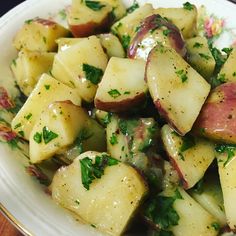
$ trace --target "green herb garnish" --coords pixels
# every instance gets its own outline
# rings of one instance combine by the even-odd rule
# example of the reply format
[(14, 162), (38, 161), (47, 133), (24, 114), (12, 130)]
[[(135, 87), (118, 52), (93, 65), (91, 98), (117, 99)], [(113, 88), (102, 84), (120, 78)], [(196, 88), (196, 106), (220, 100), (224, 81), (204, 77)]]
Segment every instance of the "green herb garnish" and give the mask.
[(183, 84), (186, 80), (187, 81), (188, 78), (186, 74), (183, 69), (181, 70), (179, 70), (175, 72), (180, 79), (181, 79), (181, 80)]
[(19, 123), (15, 125), (14, 129), (16, 129), (20, 127), (21, 127), (21, 123)]
[(85, 75), (86, 79), (90, 81), (92, 83), (96, 85), (100, 82), (103, 75), (103, 70), (101, 69), (88, 64), (83, 64), (83, 68), (82, 68), (85, 73)]
[(198, 53), (200, 57), (205, 59), (208, 60), (211, 58), (210, 56), (202, 53)]
[(42, 134), (38, 132), (36, 132), (33, 137), (34, 141), (39, 144), (40, 142), (41, 144), (42, 138)]
[(128, 35), (122, 35), (121, 42), (122, 45), (126, 52), (127, 48), (128, 49), (131, 39), (132, 38)]
[(139, 5), (135, 0), (132, 5), (128, 8), (127, 8), (126, 12), (129, 13), (131, 13), (138, 8), (139, 8)]
[(25, 21), (26, 24), (30, 24), (35, 20), (31, 19), (29, 19)]
[(50, 130), (49, 129), (48, 127), (44, 126), (43, 129), (42, 133), (43, 139), (45, 144), (47, 144), (54, 139), (58, 137), (58, 134), (57, 134)]
[(99, 178), (101, 178), (103, 174), (104, 176), (104, 171), (107, 166), (111, 166), (116, 165), (120, 162), (119, 161), (105, 154), (100, 155), (102, 156), (96, 156), (95, 159), (95, 163), (88, 157), (86, 157), (80, 160), (81, 170), (82, 183), (84, 187), (88, 190), (89, 190), (90, 185), (94, 179)]
[(194, 5), (188, 2), (187, 2), (183, 4), (183, 8), (190, 11), (194, 9)]
[(221, 230), (220, 229), (220, 224), (218, 222), (214, 222), (210, 225), (217, 231)]
[(116, 133), (112, 133), (112, 136), (110, 137), (110, 141), (109, 139), (111, 145), (114, 145), (118, 143), (117, 138), (117, 137)]
[(44, 85), (45, 89), (48, 90), (50, 89), (50, 85)]
[(194, 42), (196, 43), (193, 45), (193, 48), (199, 48), (203, 47), (203, 44), (198, 42)]
[(215, 148), (216, 152), (221, 153), (225, 153), (227, 154), (227, 158), (223, 165), (224, 168), (232, 159), (235, 155), (236, 147), (236, 145), (230, 144), (232, 145), (223, 144), (221, 145), (217, 145)]
[(85, 0), (85, 4), (86, 6), (94, 11), (99, 11), (107, 5), (102, 4), (100, 4), (102, 3), (98, 1), (86, 0)]
[(28, 120), (32, 117), (32, 113), (27, 114), (29, 115), (24, 116), (25, 119)]
[(187, 135), (183, 137), (182, 138), (183, 141), (179, 150), (181, 152), (183, 152), (191, 148), (196, 145), (194, 137), (190, 135)]
[(163, 29), (163, 34), (164, 36), (168, 36), (172, 31), (169, 29), (165, 29), (164, 31)]
[(111, 97), (116, 98), (122, 95), (121, 94), (117, 89), (111, 89), (108, 93)]

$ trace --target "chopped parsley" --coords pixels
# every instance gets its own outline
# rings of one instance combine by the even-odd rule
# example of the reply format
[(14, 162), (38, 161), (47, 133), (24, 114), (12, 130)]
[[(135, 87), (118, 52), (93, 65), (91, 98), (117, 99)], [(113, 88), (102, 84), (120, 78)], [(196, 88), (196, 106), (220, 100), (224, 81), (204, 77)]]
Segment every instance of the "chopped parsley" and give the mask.
[(124, 95), (127, 95), (131, 93), (130, 91), (126, 91), (125, 90)]
[(23, 138), (24, 136), (24, 131), (20, 131), (18, 132)]
[(106, 127), (111, 121), (112, 113), (110, 112), (109, 111), (103, 119), (102, 118), (102, 122)]
[(108, 93), (111, 97), (116, 98), (122, 95), (121, 94), (117, 89), (111, 89)]
[(190, 135), (187, 135), (183, 137), (182, 138), (183, 141), (179, 150), (181, 152), (183, 152), (191, 148), (196, 145), (194, 137)]
[(175, 72), (180, 79), (181, 79), (181, 80), (183, 84), (186, 80), (187, 81), (188, 78), (186, 74), (183, 69), (181, 70), (179, 70)]
[(217, 78), (221, 83), (225, 83), (226, 82), (226, 78), (224, 77), (227, 75), (223, 74), (219, 74), (217, 77)]
[(131, 13), (138, 8), (139, 8), (139, 5), (135, 0), (132, 5), (128, 8), (127, 8), (126, 12), (129, 13)]
[(169, 29), (165, 29), (164, 31), (163, 29), (163, 34), (164, 36), (168, 36), (172, 31)]
[(127, 48), (128, 49), (131, 39), (132, 38), (128, 35), (122, 35), (121, 42), (122, 45), (126, 52)]
[(29, 115), (24, 116), (25, 119), (28, 120), (32, 117), (32, 113), (27, 114)]
[(85, 75), (86, 79), (90, 81), (92, 83), (96, 85), (100, 82), (103, 75), (103, 70), (101, 69), (88, 64), (83, 64), (83, 68), (82, 68), (85, 73)]
[(215, 148), (216, 152), (220, 153), (224, 153), (227, 154), (227, 158), (223, 165), (224, 168), (232, 159), (235, 155), (236, 147), (236, 145), (230, 144), (232, 145), (223, 144), (221, 145), (217, 145)]
[(139, 124), (139, 120), (137, 119), (132, 119), (128, 120), (124, 119), (119, 119), (118, 124), (119, 129), (123, 135), (128, 135), (130, 136), (134, 134), (135, 130)]
[(20, 127), (21, 127), (21, 123), (19, 123), (15, 125), (14, 129), (16, 129)]
[(221, 230), (220, 229), (220, 224), (218, 222), (214, 222), (210, 225), (217, 231)]
[(205, 59), (208, 60), (211, 58), (210, 56), (202, 53), (198, 53), (200, 57)]
[(16, 59), (13, 59), (12, 62), (12, 63), (16, 68), (17, 64)]
[(104, 176), (104, 171), (107, 166), (111, 166), (116, 165), (120, 162), (119, 161), (111, 157), (106, 154), (102, 154), (101, 156), (96, 156), (95, 159), (95, 163), (88, 157), (86, 157), (80, 160), (81, 172), (82, 183), (84, 187), (85, 187), (88, 191), (93, 180), (97, 179), (95, 178), (101, 178), (103, 174)]
[(42, 133), (43, 139), (45, 144), (47, 144), (54, 139), (58, 137), (58, 134), (57, 134), (50, 130), (49, 129), (48, 127), (44, 126), (43, 129)]
[(118, 143), (117, 138), (117, 137), (116, 133), (112, 133), (112, 136), (110, 137), (110, 141), (109, 139), (111, 145), (114, 145)]
[(33, 137), (34, 141), (39, 144), (40, 143), (42, 142), (42, 134), (38, 132), (36, 132)]
[(35, 20), (31, 19), (29, 19), (25, 21), (26, 24), (30, 24)]
[(190, 11), (194, 9), (194, 5), (188, 2), (187, 2), (183, 4), (183, 8)]
[(93, 133), (89, 130), (85, 128), (83, 128), (80, 132), (74, 143), (75, 143), (75, 144), (79, 149), (79, 153), (82, 153), (84, 151), (83, 148), (83, 141), (87, 140), (88, 139), (93, 136)]
[(85, 5), (89, 8), (94, 11), (99, 11), (107, 5), (102, 4), (100, 4), (102, 3), (98, 1), (86, 0), (85, 1)]
[(224, 48), (221, 50), (227, 54), (227, 58), (229, 56), (233, 49), (234, 48)]
[(235, 77), (236, 76), (236, 72), (232, 72), (234, 73), (231, 75)]
[(47, 40), (45, 36), (43, 36), (43, 41), (46, 45)]
[(65, 20), (67, 16), (66, 13), (65, 9), (63, 9), (59, 11), (59, 15), (63, 21), (64, 20)]
[(202, 48), (203, 46), (203, 44), (198, 42), (195, 42), (193, 46), (193, 48)]
[(152, 199), (151, 200), (147, 206), (144, 213), (147, 218), (157, 225), (160, 230), (167, 230), (172, 226), (178, 225), (178, 222), (180, 218), (173, 206), (175, 200), (179, 199), (183, 199), (178, 189), (176, 189), (174, 196), (169, 197), (165, 196), (158, 195)]
[(50, 89), (50, 85), (44, 85), (45, 89), (48, 90)]
[(76, 198), (75, 203), (79, 205), (80, 203), (81, 202), (77, 199)]

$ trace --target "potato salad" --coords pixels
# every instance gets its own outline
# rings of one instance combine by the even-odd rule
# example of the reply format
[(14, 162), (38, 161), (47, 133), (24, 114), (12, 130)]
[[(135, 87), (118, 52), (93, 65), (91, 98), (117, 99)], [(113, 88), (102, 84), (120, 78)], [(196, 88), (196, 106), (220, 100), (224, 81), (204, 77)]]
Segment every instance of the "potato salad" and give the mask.
[(29, 156), (31, 164), (38, 166), (48, 162), (56, 168), (49, 182), (48, 191), (55, 202), (73, 213), (80, 221), (107, 235), (194, 236), (216, 236), (236, 232), (236, 130), (236, 48), (232, 47), (217, 49), (212, 41), (198, 30), (198, 8), (188, 1), (178, 8), (155, 8), (149, 3), (141, 5), (136, 2), (126, 8), (121, 0), (72, 0), (71, 5), (65, 9), (67, 28), (52, 19), (40, 18), (26, 19), (13, 39), (13, 45), (19, 53), (10, 66), (21, 94), (25, 97), (25, 102), (13, 119), (11, 127), (18, 137), (29, 143)]

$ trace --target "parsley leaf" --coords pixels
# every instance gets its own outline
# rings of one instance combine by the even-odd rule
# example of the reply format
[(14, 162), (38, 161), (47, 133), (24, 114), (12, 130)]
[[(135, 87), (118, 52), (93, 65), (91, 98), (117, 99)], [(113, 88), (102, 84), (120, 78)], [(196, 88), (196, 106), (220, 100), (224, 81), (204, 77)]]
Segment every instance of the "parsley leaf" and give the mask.
[(110, 112), (109, 111), (103, 119), (102, 118), (102, 122), (106, 127), (111, 121), (112, 113)]
[(211, 58), (210, 56), (202, 53), (199, 53), (199, 55), (200, 57), (205, 59), (208, 60)]
[(198, 42), (194, 42), (196, 43), (193, 45), (193, 48), (199, 48), (203, 47), (203, 44)]
[(147, 218), (148, 218), (162, 230), (166, 230), (170, 228), (171, 226), (178, 225), (178, 222), (180, 218), (173, 206), (175, 200), (179, 199), (183, 199), (177, 188), (174, 195), (175, 196), (170, 197), (164, 196), (159, 195), (152, 199), (146, 208), (144, 213)]
[(163, 29), (163, 35), (166, 36), (167, 36), (173, 31), (169, 29), (165, 29), (164, 31)]
[(88, 130), (89, 129), (83, 128), (80, 132), (76, 139), (74, 143), (75, 143), (75, 144), (79, 149), (79, 151), (80, 155), (83, 151), (83, 141), (89, 139), (92, 135), (93, 137), (93, 133)]
[(127, 8), (126, 12), (129, 13), (131, 13), (138, 8), (139, 8), (139, 5), (135, 0), (132, 5), (128, 8)]
[(179, 70), (175, 72), (180, 79), (181, 79), (181, 80), (183, 84), (186, 80), (187, 82), (188, 76), (187, 78), (186, 72), (185, 74), (183, 69), (181, 70)]
[(220, 226), (218, 222), (214, 222), (210, 225), (217, 231), (219, 231), (220, 227)]
[(96, 85), (101, 81), (101, 77), (103, 76), (103, 70), (101, 69), (88, 64), (83, 64), (83, 68), (82, 68), (85, 73), (85, 75), (86, 79), (90, 81), (92, 83)]
[(230, 144), (232, 145), (223, 144), (221, 145), (217, 145), (215, 148), (216, 152), (221, 153), (225, 153), (227, 154), (227, 158), (223, 165), (224, 168), (232, 159), (235, 155), (236, 147), (236, 145)]
[(80, 160), (81, 169), (81, 173), (82, 183), (84, 187), (89, 191), (90, 185), (94, 179), (99, 178), (101, 178), (103, 174), (104, 176), (104, 171), (107, 166), (110, 166), (115, 165), (119, 163), (119, 161), (105, 154), (102, 154), (102, 156), (96, 156), (95, 159), (95, 163), (94, 163), (91, 161), (93, 160), (88, 157), (86, 157)]
[(122, 35), (121, 42), (122, 45), (126, 52), (127, 48), (128, 49), (131, 39), (132, 38), (128, 35)]
[(183, 141), (179, 150), (181, 152), (183, 152), (191, 148), (196, 144), (193, 136), (189, 135), (187, 135), (183, 137), (182, 138)]
[(110, 137), (110, 141), (109, 139), (111, 145), (114, 145), (118, 143), (116, 133), (112, 133), (112, 136)]
[(44, 125), (42, 134), (45, 145), (46, 144), (47, 144), (54, 139), (58, 137), (58, 134), (57, 134), (52, 131), (48, 129), (49, 128), (45, 126)]
[(98, 1), (86, 0), (85, 0), (85, 4), (86, 6), (94, 11), (99, 11), (106, 6), (102, 4)]
[(183, 8), (190, 11), (194, 9), (194, 5), (188, 2), (187, 2), (183, 4)]
[(39, 144), (40, 142), (41, 144), (42, 138), (42, 134), (38, 132), (36, 132), (33, 137), (34, 141)]
[(120, 96), (122, 94), (116, 89), (111, 89), (108, 93), (111, 97), (116, 98)]

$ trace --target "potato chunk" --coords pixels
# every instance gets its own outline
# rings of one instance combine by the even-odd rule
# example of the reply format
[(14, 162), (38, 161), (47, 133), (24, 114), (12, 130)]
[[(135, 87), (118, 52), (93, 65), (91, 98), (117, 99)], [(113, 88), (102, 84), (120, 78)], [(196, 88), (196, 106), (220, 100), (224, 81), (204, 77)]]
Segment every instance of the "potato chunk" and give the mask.
[(174, 49), (165, 47), (160, 45), (153, 48), (148, 57), (146, 69), (146, 78), (150, 93), (155, 104), (159, 112), (179, 134), (183, 135), (190, 131), (210, 91), (210, 86), (203, 77), (198, 74)]
[(81, 161), (87, 158), (91, 159), (93, 164), (96, 156), (100, 157), (106, 153), (91, 152), (87, 152), (80, 155), (70, 166), (59, 169), (55, 175), (52, 182), (52, 198), (59, 204), (75, 213), (85, 222), (93, 225), (99, 230), (111, 235), (120, 235), (125, 229), (127, 225), (132, 218), (133, 214), (140, 204), (147, 191), (147, 187), (144, 180), (133, 167), (122, 163), (106, 167), (100, 179), (96, 178), (92, 181), (88, 190), (83, 186), (82, 181), (83, 173), (81, 173)]
[(55, 54), (56, 53), (40, 52), (34, 51), (30, 51), (26, 49), (24, 49), (19, 52), (18, 57), (11, 66), (11, 68), (18, 84), (22, 92), (28, 97), (34, 88), (39, 78), (42, 74), (47, 72), (51, 69), (53, 62)]
[(145, 100), (145, 95), (147, 91), (147, 85), (144, 79), (145, 66), (145, 62), (141, 60), (135, 60), (124, 58), (118, 58), (112, 57), (109, 62), (104, 75), (98, 87), (95, 98), (95, 104), (96, 108), (107, 111), (124, 111), (129, 109), (140, 103)]
[(83, 128), (85, 123), (89, 117), (86, 111), (82, 108), (73, 104), (73, 103), (66, 101), (61, 102), (55, 102), (49, 105), (49, 107), (42, 112), (38, 120), (35, 124), (30, 135), (29, 142), (30, 146), (30, 159), (32, 163), (38, 163), (51, 157), (63, 148), (73, 143), (79, 133)]
[(192, 9), (178, 8), (158, 8), (154, 10), (155, 15), (156, 14), (160, 14), (161, 16), (166, 18), (174, 24), (180, 29), (182, 33), (184, 38), (190, 38), (196, 36), (197, 32), (197, 10), (196, 6), (192, 5)]
[(103, 49), (99, 40), (96, 36), (92, 36), (85, 39), (81, 40), (76, 44), (71, 46), (67, 49), (58, 53), (55, 57), (53, 65), (52, 72), (53, 76), (60, 81), (69, 86), (76, 89), (78, 93), (82, 99), (88, 102), (92, 102), (94, 98), (97, 89), (97, 85), (100, 81), (105, 70), (107, 63), (107, 57), (103, 50)]
[(69, 31), (60, 25), (53, 21), (47, 19), (35, 18), (36, 19), (28, 20), (26, 21), (23, 26), (17, 34), (14, 39), (13, 44), (17, 50), (22, 50), (20, 49), (25, 48), (32, 51), (55, 51), (57, 47), (55, 40), (58, 38), (67, 36), (69, 33)]
[(27, 100), (12, 121), (12, 129), (16, 132), (22, 136), (28, 141), (31, 132), (39, 116), (44, 109), (48, 107), (48, 105), (55, 101), (64, 101), (69, 100), (76, 105), (81, 105), (81, 99), (75, 90), (67, 86), (56, 80), (52, 77), (44, 73), (39, 80), (35, 88), (30, 95)]

